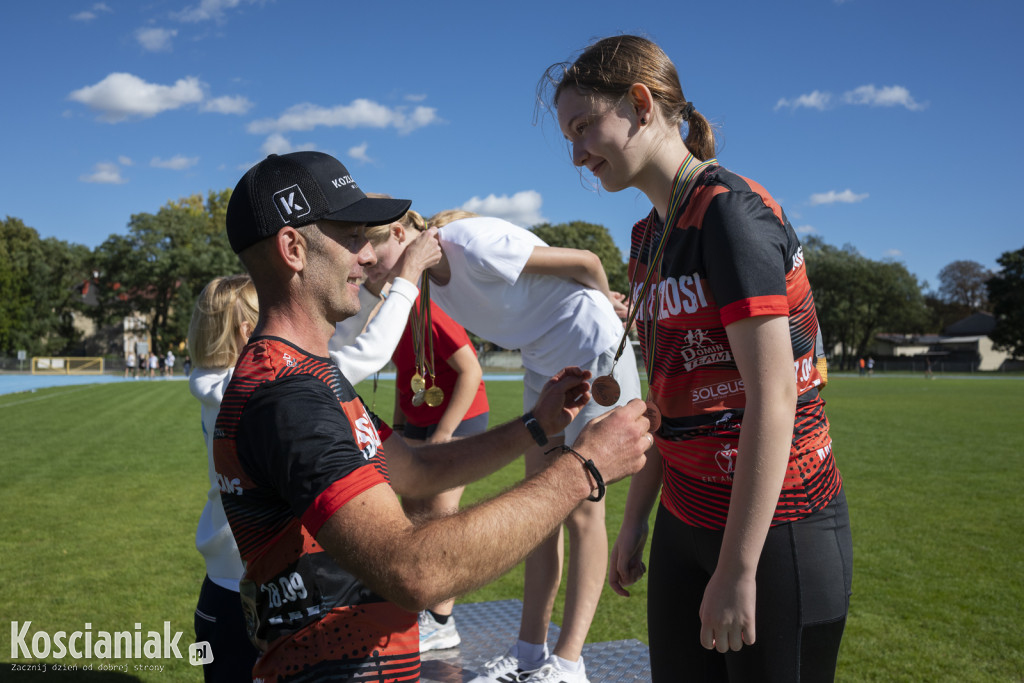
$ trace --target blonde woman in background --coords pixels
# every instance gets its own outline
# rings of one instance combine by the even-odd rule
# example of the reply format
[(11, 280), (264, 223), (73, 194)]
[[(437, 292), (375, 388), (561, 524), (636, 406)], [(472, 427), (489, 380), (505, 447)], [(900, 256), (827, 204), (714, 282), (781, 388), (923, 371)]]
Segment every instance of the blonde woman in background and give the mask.
[(214, 278), (203, 290), (196, 303), (188, 334), (188, 348), (195, 367), (189, 378), (190, 392), (200, 402), (202, 432), (207, 447), (209, 487), (206, 503), (197, 526), (195, 542), (206, 563), (206, 573), (195, 614), (196, 642), (208, 641), (214, 656), (213, 662), (204, 665), (204, 677), (206, 682), (251, 681), (251, 671), (259, 653), (249, 640), (239, 595), (239, 581), (243, 573), (243, 566), (221, 502), (221, 492), (234, 486), (215, 472), (212, 448), (214, 427), (224, 393), (232, 375), (235, 363), (258, 320), (258, 307), (255, 289), (248, 274)]

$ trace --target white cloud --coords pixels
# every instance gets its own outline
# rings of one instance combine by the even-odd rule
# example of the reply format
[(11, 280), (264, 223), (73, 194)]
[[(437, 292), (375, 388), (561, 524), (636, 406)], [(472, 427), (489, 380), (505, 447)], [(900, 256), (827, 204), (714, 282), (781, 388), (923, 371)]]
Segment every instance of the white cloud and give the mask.
[(491, 194), (482, 199), (474, 196), (459, 208), (483, 215), (501, 218), (523, 227), (529, 227), (547, 221), (540, 213), (543, 198), (538, 192), (531, 190), (514, 193), (511, 197), (507, 195), (498, 196)]
[(367, 163), (372, 163), (373, 160), (367, 155), (368, 143), (364, 142), (361, 145), (348, 149), (348, 156), (353, 159)]
[(237, 114), (242, 115), (248, 112), (252, 108), (253, 103), (243, 96), (224, 96), (207, 100), (201, 107), (200, 111), (227, 114)]
[(75, 21), (87, 22), (96, 18), (100, 12), (112, 12), (111, 8), (104, 3), (95, 3), (90, 10), (85, 10), (71, 16), (70, 18)]
[[(280, 155), (303, 150), (315, 150), (316, 146), (312, 143), (307, 143), (299, 145), (291, 143), (291, 141), (283, 135), (279, 133), (274, 133), (269, 136), (261, 146), (261, 150), (265, 155), (274, 154)], [(247, 168), (254, 164), (249, 164)]]
[(861, 86), (843, 94), (843, 102), (848, 104), (886, 107), (901, 106), (913, 111), (923, 110), (929, 104), (916, 102), (904, 86), (886, 86), (879, 89), (872, 84)]
[(165, 160), (155, 157), (150, 162), (150, 166), (156, 168), (160, 168), (172, 170), (185, 170), (194, 166), (198, 163), (200, 157), (186, 157), (182, 155), (177, 155), (169, 159)]
[(798, 226), (794, 229), (798, 234), (805, 235), (810, 235), (819, 234), (817, 229), (811, 225), (801, 225), (803, 226)]
[(140, 28), (135, 33), (135, 37), (138, 43), (146, 50), (152, 52), (170, 52), (172, 47), (171, 42), (178, 32), (176, 29), (152, 28)]
[(131, 158), (126, 156), (122, 155), (118, 157), (118, 162), (123, 166), (132, 166), (133, 162)]
[(411, 102), (421, 102), (427, 99), (427, 94), (407, 94), (404, 99)]
[(199, 102), (203, 99), (202, 86), (196, 77), (181, 78), (171, 86), (148, 83), (130, 73), (112, 73), (98, 83), (75, 90), (68, 97), (102, 113), (100, 119), (113, 123), (133, 117), (147, 118), (163, 112)]
[(95, 164), (93, 173), (80, 176), (79, 180), (83, 182), (105, 184), (123, 184), (128, 181), (120, 175), (120, 169), (116, 163), (105, 162)]
[(311, 130), (317, 126), (357, 128), (361, 127), (380, 128), (393, 127), (401, 133), (408, 133), (417, 128), (439, 122), (435, 109), (421, 106), (414, 109), (411, 114), (407, 113), (404, 107), (391, 108), (366, 99), (356, 99), (350, 104), (326, 108), (308, 102), (292, 106), (276, 119), (260, 119), (249, 124), (248, 132), (256, 134), (302, 130)]
[(897, 260), (903, 257), (903, 252), (898, 249), (893, 248), (885, 251), (883, 255), (886, 258)]
[(241, 2), (241, 0), (200, 0), (198, 5), (190, 6), (181, 11), (174, 14), (174, 18), (183, 22), (194, 23), (212, 20), (220, 21), (224, 19), (224, 15), (226, 11), (237, 7)]
[(859, 194), (855, 194), (851, 189), (847, 189), (841, 192), (831, 191), (824, 193), (816, 193), (811, 195), (809, 202), (812, 205), (820, 205), (838, 203), (858, 203), (869, 197), (869, 193)]
[(832, 97), (830, 93), (815, 90), (809, 94), (805, 94), (793, 99), (780, 98), (774, 108), (776, 111), (783, 108), (789, 108), (794, 110), (801, 107), (820, 110), (825, 110), (830, 104)]

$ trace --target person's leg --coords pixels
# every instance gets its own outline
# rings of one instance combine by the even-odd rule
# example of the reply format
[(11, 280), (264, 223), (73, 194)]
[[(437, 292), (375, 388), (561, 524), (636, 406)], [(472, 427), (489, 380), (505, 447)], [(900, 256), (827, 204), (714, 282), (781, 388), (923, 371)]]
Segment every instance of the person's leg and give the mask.
[(250, 683), (252, 679), (252, 670), (260, 654), (259, 650), (252, 644), (247, 635), (244, 615), (238, 593), (219, 586), (206, 577), (203, 584), (195, 613), (194, 626), (196, 634), (196, 642), (208, 642), (214, 659), (211, 663), (204, 665), (204, 680), (208, 683)]
[(848, 609), (852, 575), (852, 544), (845, 494), (841, 491), (827, 507), (800, 521), (773, 527), (769, 532), (757, 570), (756, 644), (725, 656), (731, 682), (832, 681)]
[(717, 651), (704, 649), (699, 640), (701, 624), (699, 612), (705, 586), (710, 578), (720, 548), (721, 532), (691, 528), (659, 504), (651, 542), (648, 573), (648, 630), (652, 680), (656, 683), (672, 683), (682, 680), (704, 683), (727, 680), (724, 658)]
[[(526, 558), (524, 565), (524, 584), (523, 607), (519, 636), (519, 640), (536, 645), (545, 645), (552, 611), (561, 580), (563, 561), (563, 534), (561, 527), (541, 544)], [(562, 436), (549, 438), (549, 443), (543, 447), (533, 445), (524, 456), (527, 478), (542, 469), (557, 452), (545, 456), (547, 450), (561, 446)]]

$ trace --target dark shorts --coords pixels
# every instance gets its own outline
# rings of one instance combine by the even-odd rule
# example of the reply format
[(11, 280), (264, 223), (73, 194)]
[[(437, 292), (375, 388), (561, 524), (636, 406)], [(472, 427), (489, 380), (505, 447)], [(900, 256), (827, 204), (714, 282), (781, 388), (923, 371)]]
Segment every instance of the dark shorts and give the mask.
[[(489, 416), (489, 412), (485, 412), (472, 418), (462, 421), (453, 433), (453, 437), (462, 437), (471, 436), (486, 431), (488, 424)], [(437, 425), (421, 426), (407, 423), (402, 432), (403, 437), (416, 440), (426, 440), (436, 431)]]
[(826, 507), (804, 519), (770, 528), (757, 569), (756, 644), (723, 654), (702, 648), (699, 641), (701, 624), (699, 614), (704, 589), (716, 565), (724, 532), (688, 526), (663, 507), (659, 507), (650, 552), (648, 615), (652, 681), (727, 681), (731, 683), (789, 681), (816, 682), (833, 680), (852, 587), (852, 539), (845, 493), (842, 489)]
[(209, 641), (213, 662), (203, 665), (205, 683), (225, 683), (230, 682), (251, 683), (253, 667), (261, 652), (248, 639), (239, 593), (219, 586), (205, 576), (195, 614), (194, 624), (197, 642)]

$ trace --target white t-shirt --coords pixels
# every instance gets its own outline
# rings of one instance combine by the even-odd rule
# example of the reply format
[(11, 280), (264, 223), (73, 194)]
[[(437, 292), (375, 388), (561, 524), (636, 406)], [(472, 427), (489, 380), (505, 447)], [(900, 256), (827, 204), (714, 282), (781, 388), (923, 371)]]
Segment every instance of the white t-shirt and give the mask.
[(356, 315), (336, 324), (336, 329), (328, 344), (330, 357), (353, 386), (381, 369), (389, 362), (407, 324), (410, 312), (418, 293), (418, 286), (402, 278), (395, 278), (385, 300), (377, 314), (367, 325), (370, 314), (381, 300), (362, 286), (359, 294), (361, 309)]
[(497, 218), (479, 217), (457, 220), (441, 228), (439, 234), (440, 243), (450, 266), (451, 277), (446, 286), (431, 282), (431, 298), (458, 323), (479, 336), (507, 349), (520, 349), (524, 368), (551, 376), (568, 365), (585, 365), (619, 341), (623, 328), (611, 303), (603, 293), (585, 287), (572, 279), (549, 275), (526, 274), (522, 272), (535, 247), (546, 247), (546, 243), (529, 231)]

